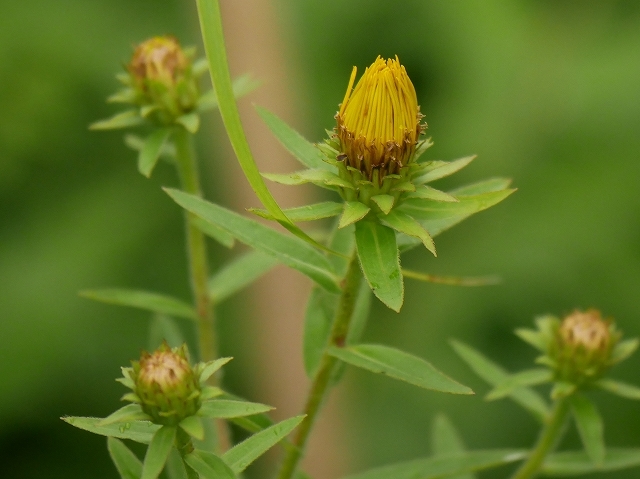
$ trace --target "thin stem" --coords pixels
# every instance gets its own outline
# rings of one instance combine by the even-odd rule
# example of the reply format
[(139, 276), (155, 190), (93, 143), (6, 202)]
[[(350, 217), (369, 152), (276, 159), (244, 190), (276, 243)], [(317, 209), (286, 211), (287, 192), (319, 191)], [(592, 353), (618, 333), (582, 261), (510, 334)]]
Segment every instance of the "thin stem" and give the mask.
[(319, 368), (315, 376), (308, 394), (304, 412), (306, 417), (297, 430), (292, 447), (287, 452), (278, 475), (278, 479), (291, 479), (303, 454), (311, 431), (326, 394), (332, 385), (332, 380), (339, 361), (328, 353), (329, 346), (344, 347), (362, 277), (356, 253), (354, 252), (349, 264), (347, 272), (343, 281), (343, 288), (333, 322), (329, 340), (322, 356)]
[(557, 400), (551, 413), (547, 419), (539, 437), (538, 442), (526, 461), (514, 474), (511, 479), (527, 479), (535, 477), (539, 471), (547, 455), (554, 450), (562, 436), (564, 431), (564, 426), (567, 415), (569, 409), (568, 398), (561, 398)]
[(195, 471), (186, 463), (185, 458), (186, 455), (194, 451), (194, 447), (190, 436), (180, 428), (178, 426), (175, 442), (176, 447), (179, 453), (188, 478), (189, 479), (199, 479), (199, 474)]

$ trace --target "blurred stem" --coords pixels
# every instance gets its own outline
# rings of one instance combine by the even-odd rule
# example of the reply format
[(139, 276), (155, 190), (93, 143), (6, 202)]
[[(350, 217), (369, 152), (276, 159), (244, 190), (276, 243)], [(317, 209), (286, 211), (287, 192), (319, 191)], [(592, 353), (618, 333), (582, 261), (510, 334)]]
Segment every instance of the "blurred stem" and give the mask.
[(323, 353), (318, 371), (315, 376), (308, 394), (304, 412), (306, 417), (297, 430), (293, 443), (293, 447), (288, 450), (281, 466), (277, 479), (290, 479), (295, 472), (298, 464), (303, 455), (312, 428), (323, 401), (332, 384), (332, 380), (339, 362), (340, 361), (327, 353), (330, 346), (344, 347), (361, 281), (362, 275), (358, 261), (357, 254), (354, 249), (343, 283), (343, 288), (333, 322), (329, 340)]
[(186, 455), (194, 451), (194, 447), (190, 436), (179, 427), (178, 426), (175, 442), (176, 447), (179, 453), (183, 463), (188, 479), (199, 479), (198, 473), (189, 466), (184, 459)]
[(526, 461), (514, 474), (511, 479), (527, 479), (535, 477), (538, 473), (547, 455), (553, 451), (562, 437), (569, 407), (568, 398), (564, 397), (557, 400), (552, 411), (547, 419), (539, 437), (538, 442)]

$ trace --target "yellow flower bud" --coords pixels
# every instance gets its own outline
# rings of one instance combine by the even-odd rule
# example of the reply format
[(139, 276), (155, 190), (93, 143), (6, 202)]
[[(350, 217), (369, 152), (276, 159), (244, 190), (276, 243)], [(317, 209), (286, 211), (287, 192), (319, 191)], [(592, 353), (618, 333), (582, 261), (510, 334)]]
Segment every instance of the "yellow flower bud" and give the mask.
[(159, 82), (168, 87), (173, 87), (176, 83), (179, 77), (184, 74), (186, 68), (189, 63), (176, 38), (169, 36), (158, 36), (150, 39), (137, 46), (128, 67), (133, 77), (144, 85), (144, 80), (150, 80)]
[(382, 60), (379, 56), (372, 65), (367, 68), (355, 87), (353, 88), (357, 70), (354, 66), (344, 99), (336, 116), (337, 124), (337, 134), (342, 152), (341, 159), (346, 161), (347, 165), (359, 170), (371, 180), (373, 170), (378, 169), (380, 180), (387, 174), (396, 174), (411, 161), (420, 134), (424, 127), (419, 123), (423, 117), (420, 112), (414, 87), (405, 70), (396, 55), (395, 59)]
[(600, 312), (594, 309), (590, 309), (585, 312), (575, 311), (564, 319), (560, 327), (559, 332), (565, 345), (573, 347), (583, 346), (586, 351), (607, 351), (611, 339), (610, 337), (609, 324), (602, 319)]

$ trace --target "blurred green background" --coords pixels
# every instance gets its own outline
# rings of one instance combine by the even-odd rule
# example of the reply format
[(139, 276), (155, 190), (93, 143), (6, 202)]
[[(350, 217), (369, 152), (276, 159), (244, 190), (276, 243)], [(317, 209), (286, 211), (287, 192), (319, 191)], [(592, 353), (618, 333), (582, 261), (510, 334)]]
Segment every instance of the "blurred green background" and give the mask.
[[(352, 64), (363, 68), (377, 56), (399, 55), (414, 82), (435, 145), (429, 154), (438, 159), (451, 159), (477, 152), (478, 160), (442, 187), (494, 176), (511, 176), (519, 191), (500, 205), (469, 220), (438, 238), (438, 260), (419, 250), (403, 259), (414, 268), (441, 274), (479, 275), (496, 272), (504, 278), (500, 286), (470, 289), (407, 282), (406, 306), (399, 316), (376, 304), (366, 339), (400, 346), (427, 359), (480, 393), (475, 397), (450, 397), (349, 370), (345, 387), (349, 470), (425, 455), (429, 450), (429, 430), (435, 411), (447, 412), (472, 448), (527, 446), (536, 438), (536, 423), (517, 407), (505, 401), (486, 403), (481, 400), (487, 389), (454, 355), (446, 339), (459, 337), (514, 371), (531, 363), (535, 352), (512, 335), (513, 328), (529, 324), (537, 313), (566, 313), (577, 307), (598, 307), (629, 336), (639, 335), (640, 241), (640, 3), (633, 1), (559, 1), (274, 0), (279, 32), (295, 53), (305, 112), (303, 132), (316, 141), (330, 128)], [(131, 0), (2, 2), (0, 16), (0, 478), (116, 478), (101, 438), (74, 429), (57, 419), (63, 415), (105, 415), (117, 407), (122, 388), (112, 380), (147, 341), (147, 314), (92, 303), (76, 296), (79, 289), (114, 285), (159, 290), (188, 299), (180, 211), (158, 188), (176, 182), (169, 168), (160, 166), (150, 181), (136, 173), (133, 153), (123, 145), (121, 132), (89, 133), (86, 125), (115, 111), (103, 99), (117, 87), (113, 75), (130, 54), (132, 45), (154, 34), (174, 33), (186, 44), (199, 42), (194, 7), (190, 2)], [(613, 446), (640, 446), (640, 410), (637, 404), (607, 396), (594, 396), (606, 420), (606, 441)], [(209, 196), (220, 200), (226, 188), (213, 174), (222, 158), (203, 143)], [(251, 369), (242, 364), (229, 367), (228, 379), (239, 391), (251, 391)], [(614, 372), (618, 378), (640, 384), (638, 354)], [(237, 327), (225, 326), (222, 340), (238, 346)], [(233, 325), (237, 300), (223, 309)], [(638, 478), (636, 471), (605, 475), (612, 478)], [(480, 476), (505, 477), (505, 469)], [(565, 444), (578, 447), (573, 431)]]

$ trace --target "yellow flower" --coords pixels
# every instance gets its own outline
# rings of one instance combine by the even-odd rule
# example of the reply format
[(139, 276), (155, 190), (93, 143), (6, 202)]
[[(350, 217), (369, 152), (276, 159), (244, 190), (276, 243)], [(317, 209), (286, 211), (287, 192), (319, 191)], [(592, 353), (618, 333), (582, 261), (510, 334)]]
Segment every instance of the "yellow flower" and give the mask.
[(189, 62), (175, 37), (167, 36), (158, 36), (145, 41), (136, 47), (128, 68), (135, 79), (144, 85), (144, 82), (149, 80), (158, 82), (169, 88), (173, 87), (177, 82), (180, 76), (182, 76), (189, 63)]
[(601, 314), (598, 310), (591, 309), (584, 312), (576, 310), (564, 319), (560, 327), (559, 332), (564, 344), (574, 347), (582, 346), (587, 351), (604, 351), (608, 349), (611, 338), (609, 329), (610, 325), (602, 319)]
[(380, 181), (386, 174), (398, 174), (402, 168), (410, 162), (416, 147), (418, 138), (424, 127), (420, 122), (423, 117), (420, 112), (414, 87), (405, 70), (396, 55), (395, 59), (384, 60), (379, 56), (367, 70), (352, 90), (357, 71), (354, 66), (344, 99), (336, 116), (337, 124), (337, 135), (339, 139), (342, 153), (339, 159), (346, 160), (348, 165), (359, 170), (371, 180), (373, 170), (379, 170)]

